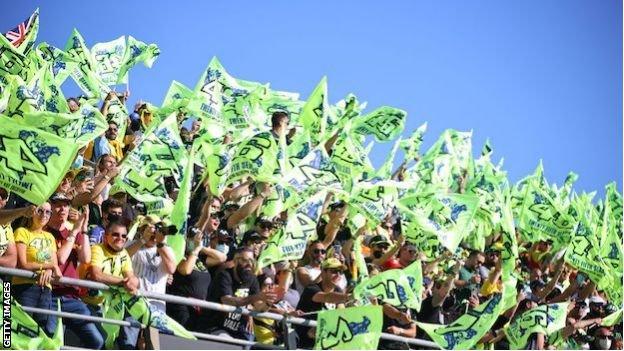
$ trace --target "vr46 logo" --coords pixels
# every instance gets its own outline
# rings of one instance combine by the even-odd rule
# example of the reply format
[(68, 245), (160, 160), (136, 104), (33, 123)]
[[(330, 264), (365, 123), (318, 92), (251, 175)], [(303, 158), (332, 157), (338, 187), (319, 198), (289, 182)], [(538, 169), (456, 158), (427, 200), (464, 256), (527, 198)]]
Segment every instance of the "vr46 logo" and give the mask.
[(4, 136), (0, 136), (0, 164), (4, 164), (9, 169), (21, 174), (27, 173), (25, 171), (30, 171), (42, 174), (46, 174), (47, 172), (45, 165), (40, 161), (29, 147), (24, 140), (11, 138)]

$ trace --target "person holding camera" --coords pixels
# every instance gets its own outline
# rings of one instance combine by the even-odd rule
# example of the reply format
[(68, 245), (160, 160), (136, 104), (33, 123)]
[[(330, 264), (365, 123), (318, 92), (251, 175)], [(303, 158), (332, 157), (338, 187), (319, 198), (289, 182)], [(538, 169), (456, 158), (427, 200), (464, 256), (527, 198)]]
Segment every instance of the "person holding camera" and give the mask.
[[(164, 294), (166, 289), (168, 276), (175, 273), (176, 267), (175, 257), (172, 249), (166, 243), (166, 236), (177, 233), (176, 227), (163, 220), (154, 215), (148, 215), (143, 218), (139, 225), (137, 232), (140, 236), (130, 245), (126, 248), (132, 260), (132, 266), (135, 273), (139, 280), (139, 287), (141, 290), (160, 293)], [(166, 312), (166, 305), (164, 301), (149, 299), (150, 305), (163, 312)]]

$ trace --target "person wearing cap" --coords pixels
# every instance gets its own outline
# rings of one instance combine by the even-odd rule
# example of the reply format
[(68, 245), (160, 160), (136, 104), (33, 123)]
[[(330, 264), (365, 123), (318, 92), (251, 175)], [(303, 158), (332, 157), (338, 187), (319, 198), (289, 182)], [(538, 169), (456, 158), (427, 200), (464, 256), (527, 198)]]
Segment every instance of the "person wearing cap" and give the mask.
[(264, 246), (267, 239), (266, 237), (261, 235), (257, 230), (251, 230), (244, 233), (243, 237), (240, 243), (240, 247), (250, 250), (254, 255), (254, 259), (257, 259), (261, 251)]
[[(132, 267), (135, 274), (139, 280), (139, 288), (140, 290), (165, 294), (168, 276), (174, 274), (176, 267), (175, 257), (173, 251), (166, 243), (166, 236), (177, 233), (177, 229), (166, 220), (162, 220), (154, 215), (148, 215), (143, 218), (139, 225), (137, 232), (141, 235), (126, 249), (132, 260)], [(166, 305), (164, 301), (149, 299), (150, 306), (163, 312), (166, 312)]]
[[(345, 292), (338, 287), (341, 278), (340, 274), (348, 268), (333, 256), (324, 260), (321, 265), (322, 272), (320, 282), (308, 285), (303, 291), (297, 309), (305, 313), (317, 312), (323, 310), (330, 310), (345, 306), (343, 305), (350, 299), (351, 295)], [(312, 348), (314, 345), (314, 329), (298, 325), (294, 327), (299, 337), (298, 348)]]
[(17, 263), (17, 254), (14, 237), (13, 230), (11, 226), (11, 222), (21, 217), (31, 218), (32, 217), (37, 207), (33, 205), (15, 209), (4, 209), (9, 199), (9, 194), (7, 190), (3, 188), (0, 188), (0, 267), (15, 268)]
[[(53, 194), (49, 201), (51, 205), (52, 213), (45, 229), (53, 234), (56, 240), (58, 264), (64, 277), (79, 279), (78, 268), (79, 264), (88, 264), (91, 259), (91, 247), (86, 233), (87, 229), (88, 210), (84, 211), (74, 223), (68, 221), (71, 199), (64, 194), (58, 192)], [(59, 300), (62, 312), (73, 313), (90, 316), (90, 311), (86, 304), (80, 299), (80, 288), (72, 285), (53, 285), (53, 298)], [(80, 335), (84, 346), (91, 349), (100, 349), (104, 344), (103, 336), (94, 322), (71, 318), (64, 318), (63, 323), (77, 335)]]
[[(270, 291), (261, 291), (257, 279), (253, 272), (255, 267), (255, 259), (252, 251), (248, 249), (241, 249), (234, 255), (234, 267), (225, 269), (218, 272), (215, 277), (208, 297), (208, 301), (239, 307), (247, 307), (252, 306), (255, 311), (266, 311), (277, 299), (277, 295)], [(220, 312), (216, 313), (206, 310), (202, 314), (199, 324), (214, 335), (226, 336), (253, 341), (251, 316), (246, 316), (233, 312)]]
[(388, 239), (383, 235), (377, 235), (371, 238), (369, 245), (371, 249), (371, 257), (367, 258), (369, 262), (379, 267), (384, 270), (387, 269), (391, 269), (393, 262), (389, 266), (385, 267), (384, 266), (399, 250), (405, 241), (404, 237), (401, 233), (397, 239), (397, 240), (392, 246)]

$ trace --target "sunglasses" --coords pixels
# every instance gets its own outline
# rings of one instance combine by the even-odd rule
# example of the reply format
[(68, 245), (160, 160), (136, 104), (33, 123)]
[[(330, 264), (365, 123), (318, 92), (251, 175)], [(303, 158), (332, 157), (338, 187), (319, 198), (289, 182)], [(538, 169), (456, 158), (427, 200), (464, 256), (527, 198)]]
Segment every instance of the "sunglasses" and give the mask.
[(220, 220), (220, 218), (218, 214), (214, 213), (210, 215), (211, 220), (212, 219), (216, 219)]
[(322, 255), (326, 254), (326, 250), (324, 249), (314, 249), (313, 252), (315, 254), (324, 254)]
[(325, 271), (330, 273), (333, 274), (338, 274), (342, 271), (341, 270), (333, 268), (326, 268)]
[(111, 232), (111, 236), (114, 238), (128, 239), (127, 238), (128, 234), (122, 234), (117, 232), (113, 232), (112, 234)]
[(118, 130), (118, 128), (108, 128), (108, 131), (115, 132), (119, 131)]
[(36, 213), (40, 216), (46, 215), (49, 216), (53, 213), (52, 212), (51, 210), (45, 210), (42, 208), (38, 208), (36, 211)]
[(380, 249), (385, 250), (389, 248), (389, 245), (385, 244), (381, 245), (377, 245), (376, 247)]
[(265, 229), (272, 229), (273, 227), (272, 223), (261, 222), (259, 225), (260, 228)]

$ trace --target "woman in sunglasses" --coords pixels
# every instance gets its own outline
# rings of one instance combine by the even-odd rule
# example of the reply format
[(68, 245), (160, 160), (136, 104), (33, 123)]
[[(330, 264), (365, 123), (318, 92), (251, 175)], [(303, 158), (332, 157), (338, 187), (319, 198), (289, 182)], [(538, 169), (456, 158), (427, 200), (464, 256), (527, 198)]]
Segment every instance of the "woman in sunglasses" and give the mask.
[[(43, 229), (48, 222), (52, 213), (51, 206), (47, 201), (35, 210), (33, 216), (27, 220), (26, 226), (16, 229), (15, 235), (18, 263), (18, 268), (35, 272), (37, 273), (37, 278), (33, 279), (18, 277), (12, 277), (12, 294), (21, 305), (45, 309), (56, 310), (52, 303), (51, 281), (62, 276), (57, 260), (56, 249), (56, 241), (53, 235)], [(54, 316), (34, 313), (33, 318), (45, 331), (49, 336), (53, 335), (56, 321)]]

